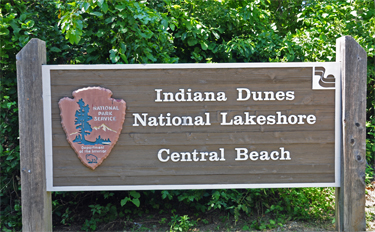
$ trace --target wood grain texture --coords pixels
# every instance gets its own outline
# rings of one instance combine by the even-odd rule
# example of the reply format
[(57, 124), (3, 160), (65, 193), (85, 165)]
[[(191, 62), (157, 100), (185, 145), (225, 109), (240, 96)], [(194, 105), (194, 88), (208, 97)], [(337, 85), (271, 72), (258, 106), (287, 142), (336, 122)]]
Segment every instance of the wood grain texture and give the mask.
[[(234, 161), (236, 145), (226, 146), (225, 153), (226, 162), (181, 162), (171, 163), (167, 166), (155, 165), (156, 156), (155, 152), (162, 148), (162, 146), (118, 146), (108, 158), (105, 163), (93, 172), (86, 172), (85, 176), (89, 177), (94, 176), (150, 176), (150, 178), (155, 175), (161, 176), (176, 175), (204, 175), (208, 173), (221, 175), (225, 173), (228, 175), (239, 174), (248, 175), (274, 173), (286, 173), (293, 175), (304, 172), (314, 174), (334, 172), (334, 160), (326, 151), (335, 152), (329, 149), (333, 144), (324, 144), (320, 145), (312, 144), (304, 144), (302, 151), (300, 145), (288, 145), (289, 151), (294, 155), (292, 160), (288, 162), (282, 161), (273, 161), (271, 166), (268, 161)], [(78, 177), (86, 170), (77, 160), (75, 153), (66, 148), (60, 147), (56, 149), (56, 159), (54, 159), (54, 166), (58, 166), (54, 169), (56, 176), (61, 176)], [(196, 146), (196, 150), (206, 150), (213, 151), (218, 147), (214, 145), (208, 146)], [(179, 152), (186, 151), (186, 146), (169, 146), (174, 151)], [(246, 148), (260, 151), (264, 145), (253, 145), (251, 146), (243, 146)], [(282, 144), (274, 144), (269, 148), (276, 151)], [(313, 152), (320, 152), (315, 158), (310, 155)], [(142, 165), (139, 165), (139, 160), (143, 160)]]
[(278, 183), (321, 183), (334, 181), (334, 178), (331, 173), (327, 174), (323, 173), (316, 174), (306, 173), (295, 175), (273, 174), (266, 174), (244, 175), (243, 174), (237, 175), (215, 174), (214, 178), (209, 175), (190, 175), (178, 176), (174, 175), (164, 176), (143, 176), (105, 177), (107, 176), (101, 177), (66, 177), (62, 176), (54, 180), (59, 182), (61, 186), (75, 186), (77, 179), (83, 181), (78, 186), (90, 186), (94, 185), (98, 186), (119, 185), (165, 185), (165, 183), (174, 183), (190, 185), (197, 184), (205, 184), (209, 183), (212, 184), (213, 179), (220, 179), (220, 184), (255, 184), (259, 183), (270, 184), (277, 182)]
[(350, 36), (344, 36), (336, 40), (336, 52), (337, 56), (336, 61), (341, 62), (342, 78), (342, 133), (343, 137), (342, 142), (341, 177), (341, 187), (336, 189), (336, 226), (339, 231), (366, 231), (365, 208), (365, 179), (366, 157), (366, 91), (367, 69), (367, 55), (363, 48)]
[[(335, 162), (334, 157), (334, 138), (335, 94), (333, 90), (312, 91), (312, 67), (308, 68), (275, 68), (265, 69), (255, 68), (223, 69), (119, 70), (51, 70), (52, 113), (54, 186), (123, 185), (213, 184), (290, 183), (334, 183)], [(108, 157), (95, 171), (90, 170), (82, 165), (68, 143), (61, 127), (61, 120), (57, 102), (64, 97), (70, 97), (73, 91), (86, 86), (100, 86), (111, 90), (114, 98), (125, 99), (127, 106), (126, 117), (123, 130), (117, 143)], [(317, 117), (315, 125), (269, 125), (223, 126), (220, 112), (228, 112), (228, 119), (248, 112), (252, 115), (266, 115), (275, 114), (276, 110), (285, 115), (312, 114)], [(145, 113), (155, 117), (168, 112), (173, 116), (202, 116), (206, 113), (210, 114), (210, 126), (135, 127), (133, 113)], [(181, 88), (202, 92), (206, 91), (225, 92), (228, 100), (224, 102), (189, 102), (155, 103), (157, 87), (166, 92), (176, 92)], [(157, 152), (163, 148), (168, 148), (172, 152), (212, 151), (219, 152), (219, 148), (224, 148), (226, 162), (160, 162), (157, 158)], [(236, 155), (235, 148), (245, 148), (251, 151), (276, 151), (283, 147), (292, 154), (292, 161), (235, 161)], [(237, 101), (237, 88), (248, 88), (252, 91), (295, 91), (295, 99), (291, 101)]]
[(44, 135), (43, 112), (42, 85), (42, 64), (46, 64), (46, 47), (45, 42), (38, 39), (33, 39), (16, 55), (17, 63), (18, 101), (19, 115), (20, 145), (21, 194), (22, 200), (22, 231), (52, 231), (52, 214), (51, 193), (46, 191), (45, 161), (44, 154)]

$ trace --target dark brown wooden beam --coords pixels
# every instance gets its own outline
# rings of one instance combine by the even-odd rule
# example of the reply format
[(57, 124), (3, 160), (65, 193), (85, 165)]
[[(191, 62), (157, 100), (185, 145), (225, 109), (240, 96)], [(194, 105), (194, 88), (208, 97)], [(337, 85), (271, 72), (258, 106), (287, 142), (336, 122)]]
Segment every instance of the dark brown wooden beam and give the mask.
[(336, 189), (336, 228), (340, 231), (366, 231), (365, 208), (365, 179), (366, 157), (366, 89), (367, 67), (367, 55), (363, 48), (350, 36), (345, 36), (338, 39), (336, 43), (336, 61), (341, 63), (342, 91), (342, 146), (341, 169), (341, 187)]
[(43, 111), (42, 86), (42, 64), (46, 64), (46, 45), (44, 41), (37, 39), (33, 39), (16, 55), (17, 63), (18, 99), (19, 115), (20, 145), (21, 194), (22, 202), (22, 219), (23, 231), (52, 231), (52, 216), (51, 193), (46, 191), (45, 162)]

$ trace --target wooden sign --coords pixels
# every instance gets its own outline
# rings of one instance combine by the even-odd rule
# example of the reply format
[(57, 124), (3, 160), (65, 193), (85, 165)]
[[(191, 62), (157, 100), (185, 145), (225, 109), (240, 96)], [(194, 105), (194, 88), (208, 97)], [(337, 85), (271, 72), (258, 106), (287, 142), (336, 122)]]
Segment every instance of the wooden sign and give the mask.
[[(237, 188), (307, 187), (339, 186), (340, 161), (340, 63), (262, 63), (256, 64), (235, 63), (229, 64), (76, 65), (43, 65), (44, 110), (46, 149), (47, 191), (108, 190), (181, 189)], [(78, 121), (81, 112), (88, 129), (84, 129)], [(125, 122), (120, 118), (125, 115), (125, 101), (126, 105)], [(100, 134), (99, 142), (108, 144), (95, 144)], [(112, 138), (112, 134), (119, 137)]]
[[(46, 46), (44, 41), (33, 39), (17, 54), (17, 78), (20, 138), (20, 163), (23, 229), (30, 231), (52, 231), (52, 210), (51, 191), (166, 189), (252, 188), (336, 186), (336, 231), (362, 231), (366, 230), (365, 199), (366, 137), (366, 100), (367, 56), (365, 51), (350, 35), (336, 39), (336, 63), (290, 63), (137, 65), (46, 65)], [(82, 164), (67, 140), (62, 124), (58, 102), (65, 97), (71, 98), (72, 92), (87, 88), (104, 88), (114, 94), (110, 98), (127, 100), (127, 112), (121, 133), (109, 156), (94, 170)], [(92, 110), (87, 116), (93, 117)]]

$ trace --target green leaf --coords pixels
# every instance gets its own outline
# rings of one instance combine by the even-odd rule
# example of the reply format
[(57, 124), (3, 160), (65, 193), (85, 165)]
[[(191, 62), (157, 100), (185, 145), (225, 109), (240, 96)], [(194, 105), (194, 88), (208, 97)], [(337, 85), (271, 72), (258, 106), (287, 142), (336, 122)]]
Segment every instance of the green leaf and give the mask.
[(202, 41), (200, 42), (202, 50), (207, 50), (208, 48), (208, 46), (206, 42), (204, 41)]
[(197, 44), (198, 42), (198, 40), (192, 37), (189, 37), (188, 40), (188, 44), (189, 46), (193, 46)]
[(188, 30), (190, 31), (192, 28), (191, 21), (189, 20), (190, 21), (185, 21), (185, 24)]
[(77, 20), (76, 23), (78, 29), (81, 30), (83, 29), (83, 24), (82, 20)]
[(184, 40), (185, 40), (187, 36), (187, 32), (186, 32), (182, 34), (181, 39)]
[(111, 49), (110, 52), (110, 59), (112, 62), (113, 63), (117, 63), (120, 58), (117, 54), (118, 53), (117, 49)]
[(6, 28), (0, 28), (0, 35), (2, 36), (7, 35), (11, 32)]
[(69, 31), (68, 31), (65, 37), (67, 39), (68, 39), (71, 44), (74, 44), (74, 38), (71, 32)]
[(87, 2), (86, 1), (83, 5), (84, 11), (87, 11), (90, 6), (91, 5)]
[(212, 32), (212, 33), (217, 40), (218, 38), (219, 40), (220, 36), (217, 32), (213, 31)]
[(132, 201), (134, 205), (136, 205), (138, 208), (140, 206), (140, 202), (139, 199), (133, 199)]
[(26, 14), (21, 14), (20, 19), (22, 21), (24, 21), (26, 18)]
[(169, 196), (171, 196), (167, 190), (164, 190), (160, 193), (162, 193), (162, 199), (164, 199), (168, 197), (170, 200), (172, 198), (169, 198)]
[(97, 11), (93, 12), (90, 12), (91, 15), (95, 15), (95, 16), (99, 17), (103, 16), (103, 14), (99, 12), (95, 12)]
[(127, 50), (127, 46), (122, 42), (120, 42), (120, 46), (122, 50), (122, 52), (125, 52)]
[(108, 5), (105, 1), (101, 6), (102, 11), (105, 13), (108, 11)]
[(123, 206), (131, 199), (129, 197), (125, 197), (125, 198), (121, 200), (121, 206)]
[(56, 47), (52, 47), (51, 49), (50, 47), (50, 51), (55, 52), (61, 52), (61, 50), (60, 49)]
[(155, 59), (153, 55), (150, 53), (146, 53), (147, 58), (153, 62), (154, 62), (158, 59)]
[(72, 44), (76, 43), (77, 45), (79, 42), (81, 37), (79, 36), (75, 30), (72, 30), (76, 33), (70, 35), (69, 39)]
[(175, 26), (172, 22), (170, 25), (171, 30), (174, 31), (175, 30)]
[(151, 38), (153, 34), (153, 33), (149, 31), (145, 33), (140, 33), (142, 32), (138, 33), (143, 37), (147, 39)]
[(213, 194), (213, 196), (215, 199), (219, 199), (220, 197), (220, 192), (219, 191), (215, 191)]
[(99, 38), (103, 36), (104, 34), (105, 36), (106, 31), (102, 29), (99, 29), (99, 30), (96, 34)]
[(120, 54), (120, 56), (125, 63), (128, 64), (127, 56), (124, 54)]
[(21, 29), (19, 28), (18, 24), (16, 24), (13, 20), (12, 22), (11, 20), (10, 25), (13, 29), (14, 31), (14, 33), (18, 33)]
[(116, 9), (120, 11), (124, 10), (126, 7), (123, 3), (122, 5), (116, 5), (115, 8)]
[(130, 194), (133, 198), (140, 198), (140, 193), (139, 193), (135, 191), (131, 191)]
[(5, 6), (6, 11), (7, 10), (11, 9), (11, 4), (10, 3), (6, 3)]
[(163, 26), (164, 31), (168, 26), (168, 21), (166, 19), (162, 19), (161, 23)]
[(99, 6), (102, 6), (104, 2), (104, 0), (98, 0)]
[(112, 22), (117, 18), (115, 17), (110, 17), (106, 19), (105, 22), (107, 24), (111, 23)]
[[(124, 34), (128, 31), (128, 28), (120, 28), (119, 31)], [(145, 35), (145, 37), (146, 37), (146, 36)]]

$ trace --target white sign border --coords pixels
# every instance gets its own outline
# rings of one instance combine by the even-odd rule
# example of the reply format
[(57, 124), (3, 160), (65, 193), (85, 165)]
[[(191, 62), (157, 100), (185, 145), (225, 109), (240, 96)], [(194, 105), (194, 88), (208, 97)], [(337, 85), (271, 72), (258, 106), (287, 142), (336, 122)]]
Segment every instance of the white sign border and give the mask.
[[(233, 189), (256, 188), (284, 188), (307, 187), (340, 187), (341, 141), (342, 134), (341, 129), (342, 122), (341, 115), (341, 81), (340, 62), (291, 62), (287, 63), (222, 63), (200, 64), (119, 64), (97, 65), (43, 65), (42, 68), (43, 94), (42, 93), (43, 101), (44, 131), (45, 145), (45, 158), (46, 180), (46, 187), (47, 191), (76, 191), (131, 190), (160, 190), (183, 189)], [(123, 185), (79, 186), (53, 186), (53, 165), (52, 126), (51, 103), (51, 89), (50, 70), (95, 70), (136, 69), (178, 69), (217, 68), (215, 69), (230, 68), (297, 68), (299, 67), (313, 67), (313, 72), (315, 67), (324, 67), (331, 72), (326, 75), (332, 74), (335, 78), (335, 182), (321, 183), (285, 183), (249, 184), (198, 184), (176, 185)], [(318, 91), (324, 91), (324, 89), (319, 89)], [(314, 72), (311, 77), (314, 77)]]

